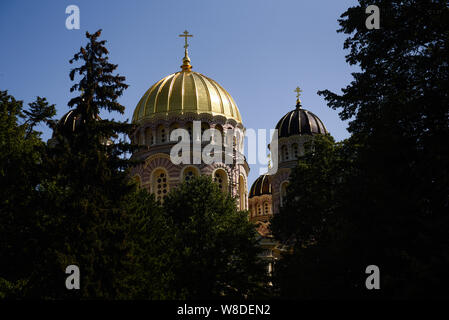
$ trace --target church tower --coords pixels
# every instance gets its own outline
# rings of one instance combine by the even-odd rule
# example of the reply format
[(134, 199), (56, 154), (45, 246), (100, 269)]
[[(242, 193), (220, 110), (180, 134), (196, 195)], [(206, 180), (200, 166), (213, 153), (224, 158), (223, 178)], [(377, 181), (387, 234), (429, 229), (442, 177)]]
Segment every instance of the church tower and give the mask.
[[(247, 196), (247, 179), (249, 167), (243, 155), (243, 139), (245, 131), (239, 110), (233, 98), (222, 86), (215, 81), (200, 73), (192, 71), (191, 61), (188, 55), (188, 44), (187, 39), (192, 36), (186, 31), (179, 36), (185, 38), (184, 55), (180, 71), (171, 74), (154, 83), (144, 94), (135, 108), (132, 121), (137, 126), (131, 137), (132, 141), (141, 146), (140, 150), (132, 155), (134, 159), (141, 160), (141, 164), (133, 168), (132, 174), (142, 187), (154, 194), (158, 200), (162, 201), (169, 191), (185, 180), (189, 179), (194, 176), (205, 175), (211, 176), (223, 191), (228, 193), (237, 198), (237, 205), (239, 209), (246, 210), (248, 206)], [(190, 141), (188, 145), (190, 152), (189, 161), (175, 164), (170, 156), (171, 149), (179, 142), (170, 140), (171, 133), (177, 129), (184, 129), (188, 132)], [(205, 146), (210, 144), (221, 145), (223, 141), (223, 147), (219, 153), (219, 160), (212, 163), (206, 163), (202, 159), (195, 161), (194, 157), (200, 155), (194, 150), (193, 145), (200, 145), (202, 150)], [(200, 136), (210, 129), (211, 139), (205, 139)], [(200, 127), (200, 133), (195, 136), (195, 126)]]
[(284, 115), (278, 122), (276, 126), (278, 143), (277, 154), (272, 152), (271, 156), (277, 163), (277, 170), (273, 175), (266, 174), (259, 177), (253, 184), (250, 191), (249, 200), (249, 219), (258, 225), (259, 233), (263, 236), (267, 236), (268, 222), (273, 214), (277, 214), (285, 199), (291, 171), (296, 165), (300, 156), (304, 154), (304, 144), (318, 134), (327, 134), (328, 132), (322, 121), (313, 113), (303, 108), (299, 97), (302, 90), (298, 87), (294, 90), (297, 94), (296, 105), (294, 109)]
[(301, 91), (298, 86), (295, 90), (297, 97), (295, 109), (294, 109), (283, 116), (278, 122), (276, 127), (278, 134), (278, 151), (277, 157), (278, 169), (276, 173), (270, 176), (270, 181), (272, 188), (272, 192), (273, 214), (279, 213), (279, 209), (283, 204), (286, 195), (288, 184), (288, 179), (290, 175), (291, 169), (295, 167), (300, 156), (304, 154), (304, 144), (312, 139), (314, 135), (325, 134), (329, 134), (322, 121), (313, 113), (303, 108), (299, 97)]
[(277, 162), (277, 171), (272, 174), (265, 174), (260, 176), (251, 186), (249, 197), (249, 221), (254, 223), (259, 234), (259, 243), (263, 250), (261, 257), (267, 262), (267, 270), (271, 274), (276, 262), (281, 256), (281, 252), (289, 248), (282, 246), (274, 239), (270, 232), (269, 227), (270, 220), (274, 214), (279, 214), (279, 209), (283, 206), (285, 199), (291, 171), (296, 165), (300, 156), (304, 154), (304, 144), (318, 134), (327, 134), (328, 132), (321, 120), (316, 115), (309, 111), (302, 108), (301, 101), (299, 98), (301, 90), (298, 86), (295, 91), (297, 94), (297, 99), (295, 109), (284, 115), (278, 122), (276, 126), (278, 147), (276, 152), (270, 149), (271, 153), (271, 159)]

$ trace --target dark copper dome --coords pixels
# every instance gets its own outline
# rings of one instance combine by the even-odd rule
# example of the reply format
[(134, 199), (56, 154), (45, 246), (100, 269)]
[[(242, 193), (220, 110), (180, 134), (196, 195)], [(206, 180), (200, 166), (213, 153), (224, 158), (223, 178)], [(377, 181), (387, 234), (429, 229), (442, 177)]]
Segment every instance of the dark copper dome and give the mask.
[[(54, 131), (56, 131), (61, 134), (64, 135), (70, 134), (70, 133), (75, 131), (78, 126), (79, 128), (79, 126), (83, 120), (81, 115), (76, 109), (72, 109), (62, 116), (62, 118), (57, 122), (55, 128), (54, 126)], [(101, 120), (102, 119), (98, 116), (97, 115), (97, 120)], [(54, 137), (54, 132), (53, 135)]]
[(279, 138), (292, 136), (293, 135), (306, 135), (323, 134), (327, 134), (328, 132), (323, 123), (316, 115), (309, 111), (301, 108), (301, 104), (297, 103), (295, 110), (290, 111), (280, 119), (275, 128), (278, 129)]
[(251, 198), (255, 196), (260, 196), (266, 194), (271, 194), (271, 185), (269, 181), (267, 173), (257, 178), (250, 189), (249, 198)]

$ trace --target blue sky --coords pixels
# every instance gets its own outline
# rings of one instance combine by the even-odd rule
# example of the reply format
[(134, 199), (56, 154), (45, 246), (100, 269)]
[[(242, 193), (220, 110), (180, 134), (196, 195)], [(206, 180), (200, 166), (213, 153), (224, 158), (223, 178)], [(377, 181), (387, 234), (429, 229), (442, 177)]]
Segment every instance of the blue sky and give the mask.
[[(67, 103), (71, 97), (69, 90), (72, 84), (68, 76), (71, 66), (67, 61), (86, 43), (85, 31), (93, 32), (100, 28), (104, 29), (101, 38), (106, 39), (111, 61), (119, 65), (118, 72), (126, 77), (126, 81), (130, 86), (119, 101), (127, 107), (124, 116), (114, 114), (117, 119), (131, 119), (134, 108), (145, 91), (159, 79), (178, 70), (183, 56), (183, 39), (177, 36), (186, 29), (195, 36), (190, 39), (189, 55), (192, 61), (193, 70), (204, 74), (220, 83), (233, 97), (239, 107), (245, 128), (273, 128), (283, 115), (295, 107), (295, 86), (300, 86), (303, 91), (301, 99), (304, 107), (319, 116), (336, 140), (341, 140), (348, 137), (347, 124), (339, 119), (338, 112), (329, 108), (322, 97), (316, 94), (317, 90), (328, 89), (338, 92), (352, 80), (351, 73), (356, 70), (345, 62), (343, 46), (345, 35), (337, 34), (339, 16), (348, 8), (356, 4), (354, 0), (322, 0), (310, 1), (288, 0), (202, 0), (180, 1), (169, 0), (135, 1), (21, 1), (1, 0), (0, 5), (0, 35), (3, 45), (0, 51), (0, 89), (5, 90), (26, 103), (33, 101), (37, 95), (44, 96), (57, 107), (57, 117), (62, 116), (68, 109)], [(81, 21), (80, 30), (67, 30), (65, 26), (66, 17), (65, 8), (72, 4), (79, 6)], [(253, 182), (258, 177), (258, 166), (252, 166), (248, 182)], [(44, 130), (44, 139), (49, 138), (49, 130)]]

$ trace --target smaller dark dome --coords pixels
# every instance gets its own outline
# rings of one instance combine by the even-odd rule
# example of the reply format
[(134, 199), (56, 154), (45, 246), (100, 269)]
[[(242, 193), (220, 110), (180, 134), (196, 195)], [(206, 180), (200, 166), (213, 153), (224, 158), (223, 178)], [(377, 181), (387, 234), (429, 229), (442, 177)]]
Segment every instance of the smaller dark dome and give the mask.
[(255, 196), (260, 196), (266, 194), (271, 194), (271, 185), (269, 181), (267, 173), (257, 178), (250, 189), (249, 198), (251, 198)]
[(296, 109), (289, 112), (280, 119), (275, 128), (278, 129), (279, 138), (292, 136), (293, 135), (304, 135), (323, 134), (327, 134), (328, 132), (323, 123), (316, 115), (309, 111), (301, 108), (301, 104), (299, 102), (296, 106)]
[[(79, 126), (82, 121), (82, 117), (80, 113), (75, 109), (69, 111), (61, 117), (61, 118), (56, 124), (54, 128), (54, 130), (63, 135), (66, 135), (75, 132), (76, 128), (79, 127)], [(98, 116), (97, 115), (97, 120), (101, 120), (102, 119)], [(54, 137), (54, 132), (53, 135)]]

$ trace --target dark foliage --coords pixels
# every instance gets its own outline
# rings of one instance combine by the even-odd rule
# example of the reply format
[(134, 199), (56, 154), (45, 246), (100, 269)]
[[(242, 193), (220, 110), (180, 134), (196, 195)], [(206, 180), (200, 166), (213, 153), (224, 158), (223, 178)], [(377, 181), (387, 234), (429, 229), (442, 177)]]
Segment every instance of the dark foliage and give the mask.
[[(360, 67), (360, 71), (353, 74), (354, 79), (339, 95), (326, 90), (321, 92), (332, 108), (340, 110), (341, 119), (350, 119), (349, 130), (351, 138), (339, 145), (319, 142), (309, 155), (302, 159), (293, 176), (292, 185), (289, 202), (283, 213), (297, 220), (296, 228), (286, 225), (286, 218), (280, 218), (272, 224), (279, 239), (296, 239), (295, 254), (284, 260), (278, 268), (279, 284), (284, 295), (306, 297), (389, 297), (393, 298), (430, 297), (447, 297), (449, 254), (449, 150), (447, 143), (449, 136), (449, 51), (449, 9), (446, 1), (360, 1), (360, 5), (349, 9), (342, 15), (340, 31), (349, 35), (344, 46), (350, 50), (346, 61)], [(372, 264), (379, 265), (381, 272), (381, 291), (369, 291), (365, 289), (365, 267)], [(381, 30), (367, 30), (365, 26), (365, 7), (375, 4), (380, 8)], [(294, 281), (286, 281), (293, 274)]]
[(164, 203), (164, 209), (173, 222), (175, 233), (174, 245), (175, 257), (173, 263), (174, 280), (172, 285), (176, 290), (178, 298), (205, 299), (225, 297), (230, 298), (243, 298), (266, 297), (268, 292), (266, 285), (268, 281), (266, 268), (258, 257), (260, 250), (258, 246), (254, 226), (248, 222), (247, 212), (237, 211), (235, 199), (223, 193), (211, 179), (203, 176), (184, 183), (168, 195)]
[[(248, 223), (245, 212), (237, 212), (234, 199), (223, 194), (211, 180), (202, 178), (184, 184), (172, 191), (163, 206), (156, 202), (153, 195), (131, 183), (128, 168), (134, 163), (126, 156), (135, 149), (123, 139), (132, 127), (128, 123), (102, 119), (98, 116), (101, 110), (123, 113), (124, 108), (117, 100), (127, 86), (124, 77), (112, 74), (118, 66), (109, 63), (104, 41), (99, 41), (100, 31), (86, 35), (89, 41), (70, 62), (82, 62), (70, 72), (71, 81), (80, 76), (70, 91), (80, 91), (80, 95), (70, 100), (69, 105), (73, 108), (76, 121), (65, 128), (63, 123), (54, 121), (55, 107), (39, 96), (25, 111), (21, 101), (17, 101), (6, 92), (0, 90), (0, 299), (182, 299), (230, 297), (247, 298), (266, 296), (266, 271), (257, 256), (258, 252), (254, 228)], [(66, 267), (73, 264), (80, 268), (80, 290), (66, 290)], [(54, 127), (54, 134), (49, 144), (44, 143), (35, 128), (40, 122)]]

